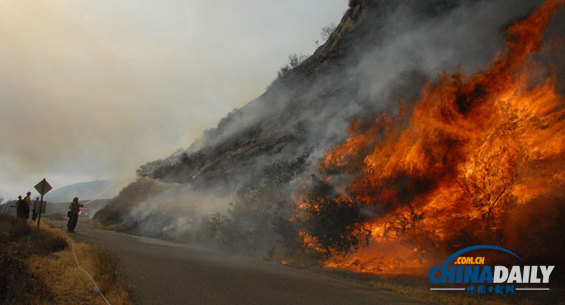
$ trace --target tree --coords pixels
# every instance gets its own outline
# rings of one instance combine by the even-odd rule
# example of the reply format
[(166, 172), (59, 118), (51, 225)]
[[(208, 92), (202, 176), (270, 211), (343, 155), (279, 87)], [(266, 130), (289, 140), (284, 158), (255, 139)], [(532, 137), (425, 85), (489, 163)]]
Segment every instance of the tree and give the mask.
[(321, 31), (321, 37), (324, 41), (328, 40), (331, 35), (335, 30), (336, 28), (336, 24), (334, 23), (331, 24), (323, 27)]
[(515, 184), (521, 155), (519, 150), (513, 148), (509, 143), (513, 143), (511, 139), (504, 128), (500, 128), (488, 137), (484, 143), (478, 148), (463, 173), (456, 181), (460, 188), (476, 210), (481, 214), (485, 222), (485, 228), (487, 232), (491, 232), (495, 230), (501, 217), (503, 212), (513, 204), (514, 200), (512, 193), (512, 189)]
[(352, 8), (359, 4), (360, 1), (358, 0), (349, 0), (349, 3), (348, 4), (350, 8)]
[(402, 238), (404, 237), (413, 230), (417, 228), (418, 222), (423, 219), (423, 213), (419, 213), (413, 208), (412, 204), (408, 202), (404, 210), (398, 212), (391, 222), (385, 226), (385, 234), (387, 234), (387, 237), (392, 237), (387, 233), (389, 232), (393, 233), (393, 237), (398, 238)]
[(291, 71), (300, 65), (308, 56), (304, 55), (299, 55), (294, 53), (289, 55), (289, 63), (282, 67), (281, 68), (279, 72), (278, 71), (277, 79), (281, 79), (286, 77), (289, 73)]

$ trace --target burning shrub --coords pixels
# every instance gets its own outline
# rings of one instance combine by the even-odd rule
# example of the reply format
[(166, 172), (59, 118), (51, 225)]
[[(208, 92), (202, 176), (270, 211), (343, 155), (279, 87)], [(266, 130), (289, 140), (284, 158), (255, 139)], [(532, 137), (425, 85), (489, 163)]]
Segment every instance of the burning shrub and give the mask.
[[(529, 56), (540, 49), (543, 33), (551, 15), (563, 5), (565, 1), (549, 0), (527, 18), (509, 27), (507, 34), (507, 49), (488, 71), (470, 76), (441, 74), (437, 84), (425, 86), (419, 103), (411, 111), (404, 110), (395, 118), (379, 117), (370, 124), (354, 121), (347, 141), (331, 150), (324, 161), (321, 171), (327, 178), (313, 185), (300, 195), (296, 219), (304, 225), (302, 232), (304, 246), (316, 254), (323, 254), (325, 266), (359, 272), (388, 273), (414, 272), (409, 268), (426, 268), (434, 259), (433, 253), (443, 254), (464, 244), (480, 242), (526, 246), (532, 231), (545, 236), (537, 249), (558, 244), (556, 252), (541, 254), (545, 260), (560, 251), (561, 243), (554, 243), (561, 229), (556, 225), (563, 217), (562, 209), (555, 210), (541, 203), (550, 194), (565, 187), (565, 108), (565, 101), (556, 88), (555, 76), (551, 75), (540, 81), (539, 71), (545, 70)], [(544, 231), (532, 230), (535, 220), (550, 219), (549, 225), (539, 225)], [(503, 226), (522, 233), (525, 238), (516, 238)], [(367, 237), (369, 243), (359, 243)]]
[(360, 211), (360, 206), (358, 203), (338, 198), (334, 192), (332, 187), (325, 181), (313, 177), (313, 185), (307, 197), (309, 198), (308, 202), (303, 204), (301, 208), (301, 213), (298, 219), (303, 229), (313, 240), (322, 251), (323, 255), (328, 256), (332, 254), (332, 251), (345, 254), (352, 248), (363, 246), (367, 244), (370, 232), (363, 224), (364, 220)]

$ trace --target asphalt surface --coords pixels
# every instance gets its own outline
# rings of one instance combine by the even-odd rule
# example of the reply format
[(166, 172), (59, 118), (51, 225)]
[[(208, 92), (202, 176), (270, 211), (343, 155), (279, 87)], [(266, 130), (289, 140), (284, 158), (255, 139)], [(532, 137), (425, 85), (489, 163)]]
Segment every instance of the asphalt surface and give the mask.
[[(73, 237), (102, 247), (118, 256), (125, 279), (130, 288), (131, 299), (136, 305), (189, 304), (205, 305), (209, 304), (220, 305), (224, 304), (269, 305), (279, 304), (292, 305), (306, 304), (311, 305), (402, 304), (429, 304), (429, 303), (388, 291), (363, 286), (344, 280), (337, 279), (305, 270), (301, 270), (275, 263), (266, 262), (258, 259), (202, 248), (177, 244), (161, 240), (134, 236), (107, 230), (98, 229), (87, 223), (84, 219), (80, 219)], [(60, 228), (65, 228), (65, 221), (49, 221), (53, 225)]]

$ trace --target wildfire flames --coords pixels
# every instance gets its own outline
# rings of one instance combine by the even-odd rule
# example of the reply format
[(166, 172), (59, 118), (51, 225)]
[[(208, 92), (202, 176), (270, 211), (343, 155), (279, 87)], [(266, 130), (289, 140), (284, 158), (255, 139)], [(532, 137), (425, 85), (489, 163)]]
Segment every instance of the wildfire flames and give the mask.
[(547, 67), (536, 62), (531, 55), (540, 50), (544, 31), (552, 14), (565, 4), (564, 0), (552, 0), (544, 3), (526, 19), (518, 21), (507, 29), (506, 50), (494, 60), (489, 70), (470, 76), (458, 74), (442, 74), (436, 83), (427, 85), (423, 90), (421, 99), (413, 108), (405, 107), (394, 117), (381, 116), (368, 123), (358, 119), (351, 124), (349, 137), (345, 143), (332, 149), (326, 157), (320, 170), (320, 183), (334, 189), (330, 199), (303, 191), (297, 204), (296, 221), (315, 217), (324, 204), (331, 205), (341, 213), (348, 207), (358, 208), (359, 215), (354, 214), (352, 223), (342, 225), (347, 229), (335, 239), (358, 242), (356, 247), (343, 249), (306, 229), (300, 235), (305, 249), (313, 253), (327, 253), (319, 258), (324, 266), (356, 272), (405, 274), (416, 272), (433, 264), (437, 255), (455, 248), (479, 242), (504, 243), (503, 223), (510, 211), (520, 206), (536, 204), (537, 200), (565, 186), (565, 98), (558, 93), (555, 75), (546, 72)]

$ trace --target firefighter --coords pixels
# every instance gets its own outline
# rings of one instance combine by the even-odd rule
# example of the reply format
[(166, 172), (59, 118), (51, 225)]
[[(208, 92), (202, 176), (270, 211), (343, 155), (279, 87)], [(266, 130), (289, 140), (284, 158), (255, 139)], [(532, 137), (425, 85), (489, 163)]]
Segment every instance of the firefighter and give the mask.
[(28, 191), (25, 198), (24, 197), (25, 203), (25, 214), (24, 218), (27, 219), (29, 219), (30, 214), (31, 200), (31, 192)]
[(78, 219), (78, 215), (80, 211), (80, 208), (84, 206), (84, 205), (79, 203), (79, 199), (78, 197), (74, 197), (74, 198), (70, 205), (69, 206), (69, 211), (67, 215), (69, 218), (67, 226), (67, 232), (74, 232)]
[(18, 196), (18, 201), (12, 206), (15, 207), (16, 207), (17, 215), (18, 218), (25, 218), (25, 200), (23, 199), (21, 195)]

